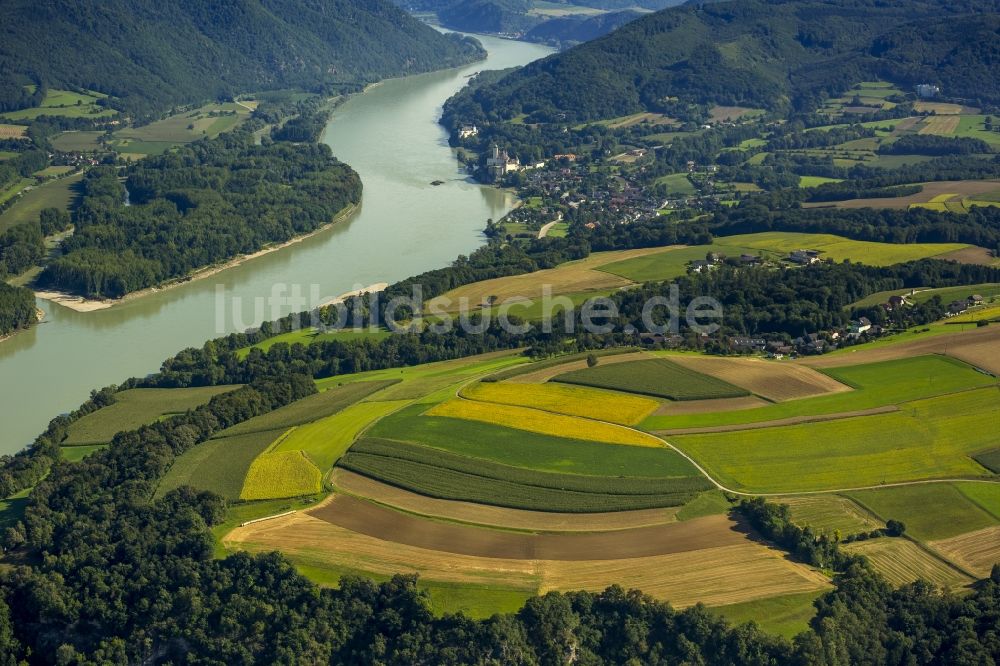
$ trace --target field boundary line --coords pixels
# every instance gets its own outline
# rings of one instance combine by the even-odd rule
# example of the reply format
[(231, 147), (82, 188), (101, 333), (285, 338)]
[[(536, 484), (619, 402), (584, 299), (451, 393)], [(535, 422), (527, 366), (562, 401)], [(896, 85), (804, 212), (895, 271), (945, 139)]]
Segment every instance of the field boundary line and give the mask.
[(864, 417), (901, 411), (897, 405), (888, 405), (868, 409), (828, 414), (820, 414), (808, 416), (790, 417), (765, 421), (713, 426), (657, 430), (649, 432), (659, 435), (670, 436), (735, 432), (750, 430), (789, 426)]
[(262, 522), (284, 517), (297, 513), (297, 510), (291, 510), (282, 513), (264, 517), (254, 519), (241, 523), (239, 527), (244, 527), (250, 525)]

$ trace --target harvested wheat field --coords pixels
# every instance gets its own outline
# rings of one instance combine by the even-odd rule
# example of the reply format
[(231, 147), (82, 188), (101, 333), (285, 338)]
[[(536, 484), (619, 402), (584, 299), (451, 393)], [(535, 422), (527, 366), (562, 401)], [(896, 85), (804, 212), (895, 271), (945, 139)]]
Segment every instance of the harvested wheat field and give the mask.
[(332, 483), (338, 490), (410, 513), (476, 525), (542, 532), (566, 532), (607, 531), (665, 524), (675, 522), (679, 507), (618, 512), (579, 514), (556, 513), (522, 510), (432, 498), (395, 487), (337, 467), (331, 476)]
[(499, 586), (543, 593), (552, 589), (573, 590), (578, 589), (601, 590), (614, 583), (634, 588), (683, 608), (699, 602), (720, 605), (828, 588), (830, 583), (821, 573), (789, 561), (782, 553), (745, 538), (740, 543), (692, 551), (623, 560), (573, 561), (487, 558), (441, 552), (383, 540), (348, 530), (302, 512), (292, 515), (235, 529), (224, 538), (225, 546), (253, 552), (281, 551), (295, 562), (328, 569), (362, 571), (382, 575), (414, 572), (427, 581)]
[(766, 406), (771, 403), (756, 396), (742, 396), (744, 397), (665, 402), (654, 414), (672, 416), (746, 410)]
[[(582, 370), (588, 367), (586, 359), (581, 359), (563, 364), (545, 367), (534, 371), (516, 375), (503, 381), (511, 383), (544, 383), (561, 374), (576, 370)], [(599, 359), (599, 365), (607, 365), (624, 362), (650, 359), (652, 356), (644, 352), (628, 353), (603, 356)]]
[(670, 356), (670, 360), (697, 372), (713, 376), (746, 389), (763, 398), (776, 402), (852, 390), (851, 388), (829, 377), (810, 368), (788, 363), (749, 358), (731, 358), (685, 355)]
[(597, 270), (600, 266), (623, 260), (670, 251), (680, 246), (659, 247), (594, 253), (584, 259), (563, 264), (555, 268), (519, 275), (492, 279), (461, 286), (429, 301), (428, 306), (442, 312), (452, 312), (460, 309), (460, 299), (466, 298), (470, 309), (475, 309), (493, 297), (500, 303), (508, 299), (527, 298), (539, 300), (543, 297), (543, 288), (548, 287), (551, 295), (607, 290), (630, 286), (633, 282), (624, 278)]
[(849, 353), (812, 357), (796, 362), (814, 368), (824, 368), (871, 363), (937, 353), (953, 357), (1000, 376), (1000, 356), (997, 352), (1000, 347), (1000, 326), (988, 326), (954, 333), (943, 334), (896, 344), (856, 350)]
[(950, 108), (947, 115), (932, 116), (927, 118), (918, 132), (920, 134), (928, 134), (944, 136), (953, 136), (958, 128), (960, 118), (957, 114), (962, 109), (957, 105), (948, 105), (956, 108)]
[(965, 569), (983, 578), (988, 577), (993, 566), (1000, 563), (1000, 526), (994, 526), (964, 534), (944, 540), (931, 542), (933, 548), (949, 559)]
[(942, 200), (937, 198), (949, 195), (958, 197), (985, 193), (995, 191), (1000, 185), (1000, 181), (995, 180), (973, 181), (947, 181), (923, 183), (923, 191), (906, 197), (891, 197), (860, 199), (852, 199), (831, 203), (824, 202), (818, 203), (802, 203), (803, 208), (831, 207), (844, 208), (880, 208), (907, 209), (913, 204), (919, 204)]
[(952, 589), (965, 586), (971, 583), (972, 579), (930, 554), (911, 541), (903, 538), (880, 538), (862, 542), (857, 542), (843, 546), (846, 551), (866, 556), (875, 570), (882, 574), (891, 583), (898, 586), (913, 582), (918, 579), (924, 579), (939, 586)]
[(741, 544), (749, 538), (726, 516), (711, 516), (680, 522), (619, 530), (567, 533), (532, 533), (502, 531), (440, 521), (433, 521), (397, 511), (346, 495), (340, 495), (307, 513), (312, 516), (358, 533), (393, 542), (431, 550), (480, 557), (508, 559), (589, 560), (629, 559)]
[(793, 593), (820, 590), (830, 587), (828, 579), (818, 572), (790, 561), (779, 551), (748, 541), (744, 544), (662, 556), (625, 560), (541, 563), (541, 593), (556, 590), (578, 590), (599, 591), (611, 584), (617, 584), (627, 589), (640, 589), (646, 594), (668, 601), (674, 606), (683, 607), (700, 602), (710, 606), (717, 606)]
[(14, 139), (21, 138), (26, 136), (27, 127), (19, 125), (0, 124), (0, 139)]
[(976, 246), (970, 246), (970, 247), (940, 255), (936, 258), (955, 261), (960, 263), (993, 266), (1000, 262), (988, 249)]

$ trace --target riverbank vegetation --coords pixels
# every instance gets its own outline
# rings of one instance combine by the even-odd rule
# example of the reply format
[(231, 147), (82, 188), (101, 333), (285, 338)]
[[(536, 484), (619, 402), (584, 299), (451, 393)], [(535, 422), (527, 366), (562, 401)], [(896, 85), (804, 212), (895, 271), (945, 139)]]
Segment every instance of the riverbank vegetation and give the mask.
[(82, 202), (73, 215), (75, 233), (60, 246), (59, 254), (47, 265), (37, 281), (43, 287), (79, 294), (89, 298), (117, 298), (243, 254), (250, 254), (270, 243), (281, 243), (331, 223), (344, 208), (360, 200), (361, 184), (355, 172), (333, 158), (326, 145), (292, 145), (283, 141), (256, 145), (251, 134), (236, 132), (185, 147), (168, 155), (149, 158), (127, 168), (124, 186), (113, 168), (92, 169), (84, 180)]

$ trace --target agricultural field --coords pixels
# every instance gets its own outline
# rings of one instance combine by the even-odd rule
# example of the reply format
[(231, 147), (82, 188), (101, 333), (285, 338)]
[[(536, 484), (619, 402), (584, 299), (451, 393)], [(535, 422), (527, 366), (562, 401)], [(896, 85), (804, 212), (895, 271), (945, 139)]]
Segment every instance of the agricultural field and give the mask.
[[(862, 199), (851, 199), (834, 202), (808, 203), (802, 204), (804, 208), (834, 207), (841, 208), (876, 208), (907, 209), (914, 206), (946, 208), (945, 202), (961, 203), (965, 206), (976, 204), (971, 198), (982, 195), (996, 193), (1000, 187), (1000, 180), (969, 180), (967, 181), (944, 181), (928, 183), (921, 183), (923, 190), (918, 193), (903, 197), (893, 197)], [(980, 205), (986, 205), (989, 201), (979, 201)], [(891, 247), (910, 247), (907, 245)]]
[(547, 435), (574, 438), (611, 444), (658, 448), (664, 445), (658, 438), (628, 428), (581, 418), (551, 413), (529, 408), (506, 405), (495, 405), (461, 399), (455, 399), (435, 406), (428, 411), (427, 415), (475, 421)]
[(206, 403), (214, 396), (236, 390), (238, 386), (203, 387), (168, 389), (133, 389), (116, 393), (116, 402), (81, 418), (69, 427), (66, 439), (61, 443), (65, 446), (106, 444), (119, 432), (133, 430), (174, 414), (182, 413)]
[(652, 477), (689, 476), (696, 473), (694, 467), (680, 455), (662, 446), (654, 447), (620, 446), (567, 437), (565, 433), (560, 436), (550, 436), (481, 422), (421, 415), (426, 406), (418, 405), (405, 408), (375, 423), (367, 434), (372, 437), (399, 440), (421, 444), (457, 454), (539, 471), (604, 476)]
[(873, 568), (884, 576), (893, 585), (899, 586), (913, 582), (919, 578), (944, 588), (957, 591), (972, 582), (971, 578), (926, 551), (910, 540), (898, 538), (880, 538), (871, 540), (849, 544), (842, 547), (848, 552), (863, 555), (868, 559)]
[(284, 428), (275, 430), (250, 432), (232, 436), (221, 436), (194, 446), (175, 460), (166, 475), (161, 479), (156, 495), (161, 497), (171, 490), (186, 485), (213, 492), (229, 500), (240, 500), (248, 470), (256, 458), (271, 447), (273, 443), (285, 434)]
[(15, 494), (5, 499), (0, 499), (0, 530), (4, 530), (15, 525), (23, 517), (27, 502), (27, 498), (30, 493), (30, 489)]
[(889, 298), (894, 295), (904, 296), (909, 300), (918, 303), (926, 302), (937, 296), (946, 304), (956, 299), (967, 298), (974, 294), (979, 294), (989, 301), (1000, 295), (1000, 284), (991, 283), (958, 287), (904, 289), (878, 292), (851, 304), (850, 308), (861, 307), (868, 307), (887, 302)]
[(572, 513), (619, 511), (679, 506), (713, 486), (701, 476), (667, 477), (618, 477), (542, 472), (455, 454), (429, 447), (388, 440), (366, 438), (358, 441), (339, 463), (340, 467), (387, 484), (429, 497), (527, 510)]
[(672, 247), (660, 247), (606, 252), (597, 252), (582, 260), (564, 263), (557, 267), (525, 274), (482, 281), (459, 287), (429, 301), (425, 312), (451, 312), (458, 311), (464, 298), (469, 310), (476, 310), (485, 304), (501, 303), (509, 299), (542, 299), (544, 292), (542, 287), (549, 286), (551, 295), (576, 294), (587, 292), (599, 292), (606, 293), (610, 290), (631, 286), (633, 281), (598, 270), (602, 266), (626, 259), (670, 251)]
[(67, 131), (53, 137), (50, 141), (54, 148), (61, 151), (68, 152), (87, 152), (97, 150), (101, 148), (101, 144), (100, 140), (105, 134), (99, 131)]
[(675, 400), (700, 400), (718, 398), (728, 398), (749, 395), (749, 391), (712, 376), (703, 374), (662, 358), (607, 365), (602, 365), (558, 375), (552, 381), (655, 396)]
[(830, 234), (815, 234), (788, 232), (766, 232), (760, 233), (719, 237), (710, 245), (692, 246), (606, 264), (598, 269), (637, 282), (646, 282), (672, 279), (686, 274), (688, 265), (693, 260), (704, 259), (707, 253), (712, 252), (735, 258), (745, 253), (776, 261), (786, 258), (791, 251), (802, 249), (819, 250), (821, 258), (840, 262), (848, 259), (854, 262), (882, 266), (945, 254), (970, 247), (963, 244), (897, 244), (857, 241)]
[[(547, 511), (530, 511), (469, 502), (442, 500), (405, 490), (338, 467), (333, 472), (330, 479), (335, 490), (410, 514), (480, 526), (529, 531), (568, 532), (605, 531), (670, 523), (679, 519), (679, 511), (676, 507), (618, 512), (566, 513)], [(684, 506), (683, 511), (695, 504), (707, 505), (699, 498), (711, 494), (710, 490)], [(725, 511), (714, 511), (690, 516), (714, 515)]]
[[(419, 573), (423, 582), (456, 584), (478, 589), (542, 593), (555, 589), (577, 589), (600, 590), (615, 581), (628, 588), (637, 588), (682, 608), (700, 601), (712, 605), (724, 605), (784, 594), (824, 590), (830, 585), (821, 574), (783, 558), (781, 554), (733, 532), (730, 521), (708, 518), (677, 525), (691, 525), (693, 538), (710, 547), (690, 551), (692, 542), (664, 533), (657, 538), (669, 538), (668, 553), (646, 557), (588, 560), (595, 547), (605, 551), (607, 544), (599, 541), (585, 550), (574, 544), (573, 561), (471, 556), (391, 542), (333, 524), (307, 512), (232, 530), (224, 539), (226, 547), (262, 553), (279, 548), (298, 565), (306, 564), (327, 571), (355, 571), (361, 562), (365, 571), (385, 575), (398, 572)], [(484, 539), (502, 539), (496, 548), (510, 548), (505, 539), (513, 533), (468, 528), (459, 542), (480, 548)], [(613, 532), (617, 548), (632, 547), (638, 538), (645, 544), (651, 540), (647, 532), (639, 529), (634, 538)], [(354, 519), (371, 532), (372, 519), (338, 512), (335, 516)], [(399, 527), (393, 521), (378, 527), (391, 530)]]
[[(932, 541), (945, 539), (1000, 524), (999, 520), (966, 496), (955, 484), (943, 483), (934, 483), (853, 492), (849, 496), (885, 520), (894, 519), (902, 521), (906, 526), (906, 533), (922, 541)], [(983, 487), (982, 491), (1000, 501), (1000, 484), (969, 484)]]
[(802, 188), (810, 188), (829, 183), (833, 183), (842, 182), (842, 179), (816, 176), (800, 176), (799, 187)]
[(13, 125), (0, 123), (0, 140), (21, 138), (26, 136), (27, 127), (22, 125)]
[(659, 402), (647, 398), (594, 389), (554, 384), (527, 384), (490, 382), (475, 384), (462, 390), (463, 397), (477, 401), (526, 407), (568, 415), (595, 419), (623, 425), (636, 425), (659, 407)]
[(99, 100), (104, 99), (107, 95), (90, 91), (78, 93), (64, 90), (49, 89), (41, 105), (42, 106), (1, 113), (0, 118), (15, 121), (24, 120), (31, 121), (41, 116), (57, 116), (73, 118), (85, 117), (90, 118), (107, 118), (117, 115), (118, 111), (98, 105)]
[(68, 210), (73, 207), (78, 196), (76, 188), (84, 175), (80, 174), (49, 181), (28, 191), (15, 203), (0, 214), (0, 233), (17, 225), (37, 220), (42, 209), (52, 207)]
[[(937, 355), (913, 356), (921, 353), (932, 354), (919, 347), (915, 350), (906, 346), (888, 346), (847, 355), (832, 355), (809, 359), (801, 365), (822, 369), (823, 373), (855, 390), (767, 405), (761, 408), (677, 415), (659, 414), (648, 418), (640, 426), (645, 430), (674, 432), (681, 429), (694, 428), (716, 429), (739, 424), (757, 424), (789, 419), (811, 420), (818, 416), (836, 415), (884, 408), (928, 397), (996, 385), (996, 380), (957, 360)], [(942, 338), (917, 339), (933, 342)]]
[(376, 341), (381, 340), (391, 335), (390, 331), (383, 329), (357, 331), (349, 330), (322, 333), (314, 328), (309, 327), (274, 336), (256, 345), (242, 348), (236, 351), (237, 357), (241, 359), (246, 357), (253, 348), (266, 352), (273, 346), (280, 343), (291, 345), (298, 344), (308, 345), (316, 343), (339, 340), (343, 341), (367, 338)]
[(815, 616), (816, 610), (814, 603), (823, 591), (813, 591), (799, 594), (785, 595), (736, 604), (711, 608), (712, 611), (721, 615), (734, 625), (753, 622), (766, 632), (783, 636), (789, 639), (808, 628), (809, 621)]
[(97, 451), (104, 449), (108, 445), (82, 445), (78, 446), (69, 446), (61, 447), (61, 451), (62, 459), (71, 462), (77, 462)]
[(660, 177), (655, 181), (655, 185), (661, 185), (665, 187), (667, 196), (694, 196), (698, 192), (688, 177), (688, 173), (678, 173)]
[(993, 567), (1000, 562), (1000, 526), (993, 526), (940, 541), (930, 542), (930, 546), (956, 564), (982, 578), (988, 577)]
[(363, 429), (375, 421), (409, 403), (405, 401), (394, 401), (361, 402), (350, 406), (335, 414), (316, 421), (295, 427), (274, 448), (274, 452), (303, 451), (323, 471), (330, 469), (347, 450)]
[(852, 388), (827, 375), (801, 365), (751, 358), (730, 358), (683, 354), (668, 356), (670, 361), (697, 372), (714, 377), (743, 388), (772, 402), (778, 402), (847, 391)]
[(879, 529), (884, 527), (884, 521), (878, 519), (870, 512), (854, 501), (847, 497), (836, 495), (811, 495), (795, 497), (785, 497), (775, 500), (790, 507), (792, 519), (798, 525), (829, 533), (839, 532), (842, 536), (846, 536)]
[(937, 478), (981, 478), (988, 472), (968, 456), (989, 446), (994, 441), (991, 424), (1000, 419), (1000, 404), (996, 386), (972, 391), (903, 403), (894, 412), (814, 423), (724, 432), (673, 436), (670, 442), (693, 457), (719, 481), (731, 488), (753, 492), (792, 492), (841, 489)]
[(240, 495), (240, 500), (264, 500), (311, 495), (320, 491), (322, 486), (322, 473), (302, 451), (277, 451), (263, 453), (253, 461), (247, 473)]
[(375, 393), (395, 384), (396, 380), (385, 380), (348, 383), (327, 389), (260, 416), (245, 421), (225, 431), (225, 436), (232, 436), (255, 432), (280, 429), (284, 430), (329, 416)]
[(235, 103), (209, 104), (194, 110), (177, 114), (141, 127), (123, 129), (115, 132), (113, 143), (116, 150), (123, 153), (158, 154), (174, 145), (188, 143), (203, 138), (214, 138), (220, 134), (234, 128), (249, 118), (251, 111), (248, 107)]

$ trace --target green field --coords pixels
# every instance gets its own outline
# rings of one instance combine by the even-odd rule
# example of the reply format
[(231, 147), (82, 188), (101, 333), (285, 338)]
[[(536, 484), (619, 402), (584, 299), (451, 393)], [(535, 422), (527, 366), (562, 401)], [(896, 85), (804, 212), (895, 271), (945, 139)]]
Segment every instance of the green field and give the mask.
[(898, 412), (816, 423), (721, 433), (675, 436), (669, 441), (697, 460), (715, 478), (729, 487), (756, 492), (789, 492), (839, 489), (888, 483), (948, 477), (980, 478), (987, 472), (969, 457), (970, 453), (981, 450), (994, 442), (994, 425), (1000, 418), (1000, 402), (995, 386), (982, 389), (901, 404)]
[(656, 185), (665, 185), (668, 195), (691, 196), (695, 195), (697, 191), (689, 179), (687, 173), (678, 173), (658, 178), (655, 182)]
[(27, 489), (4, 499), (0, 499), (0, 531), (5, 531), (7, 528), (12, 527), (22, 518), (28, 501), (27, 498), (30, 493), (31, 489)]
[(374, 437), (414, 442), (458, 454), (540, 471), (591, 475), (657, 477), (694, 475), (697, 471), (682, 457), (668, 449), (621, 446), (548, 436), (479, 422), (440, 417), (420, 416), (425, 406), (417, 405), (399, 411), (376, 423), (367, 434)]
[(607, 365), (602, 365), (558, 375), (552, 381), (635, 393), (677, 400), (693, 400), (747, 396), (751, 392), (721, 380), (689, 369), (662, 358), (648, 360), (632, 361)]
[(714, 489), (702, 493), (687, 503), (677, 512), (676, 517), (677, 521), (683, 521), (706, 516), (723, 514), (728, 512), (733, 506), (721, 491)]
[(789, 639), (808, 628), (808, 624), (816, 612), (814, 601), (825, 591), (817, 591), (769, 598), (714, 608), (710, 610), (723, 616), (733, 624), (755, 623), (766, 632), (779, 635)]
[(41, 106), (3, 113), (0, 117), (11, 120), (33, 120), (42, 115), (76, 118), (82, 117), (95, 118), (104, 118), (117, 115), (117, 111), (99, 106), (97, 101), (108, 96), (98, 93), (79, 93), (63, 90), (49, 89)]
[(63, 445), (104, 444), (110, 442), (116, 433), (133, 430), (167, 416), (182, 413), (208, 402), (213, 396), (235, 390), (239, 386), (213, 386), (175, 389), (133, 389), (117, 393), (115, 403), (83, 417), (71, 425)]
[(799, 188), (807, 188), (816, 187), (823, 184), (842, 182), (843, 179), (814, 176), (800, 176)]
[(107, 448), (107, 445), (80, 445), (78, 446), (67, 446), (61, 448), (62, 459), (71, 462), (78, 462), (92, 453)]
[(937, 295), (945, 305), (954, 300), (966, 298), (974, 293), (989, 299), (1000, 295), (1000, 284), (991, 283), (966, 286), (938, 288), (917, 288), (911, 297), (909, 289), (892, 290), (874, 293), (863, 299), (851, 304), (850, 308), (870, 307), (886, 302), (891, 295), (905, 295), (907, 299), (917, 303), (925, 303)]
[(284, 434), (285, 430), (277, 429), (269, 431), (259, 431), (228, 437), (221, 437), (196, 445), (177, 458), (161, 481), (157, 490), (157, 497), (178, 487), (188, 485), (201, 490), (212, 491), (229, 500), (239, 500), (246, 476), (254, 460)]
[(967, 498), (989, 514), (998, 521), (1000, 521), (1000, 483), (991, 484), (987, 483), (960, 482), (953, 485)]
[(74, 205), (78, 194), (76, 189), (84, 174), (79, 174), (59, 179), (52, 180), (34, 188), (27, 192), (14, 204), (0, 214), (0, 233), (14, 226), (37, 220), (42, 209), (54, 207), (65, 210), (71, 209)]
[(973, 388), (995, 385), (996, 380), (977, 371), (967, 364), (944, 356), (930, 355), (912, 358), (825, 369), (824, 373), (856, 390), (788, 401), (759, 408), (734, 411), (672, 416), (655, 415), (645, 420), (640, 426), (647, 431), (753, 423), (793, 417), (839, 413), (886, 406)]
[(262, 431), (283, 430), (327, 417), (372, 394), (393, 385), (395, 381), (387, 380), (378, 382), (358, 382), (337, 386), (294, 402), (270, 412), (248, 420), (220, 433), (217, 437), (227, 437)]
[(372, 422), (405, 405), (406, 401), (373, 401), (354, 404), (331, 416), (295, 428), (273, 449), (277, 452), (284, 451), (304, 451), (322, 471), (330, 469), (352, 444), (359, 433)]
[(994, 448), (989, 450), (977, 453), (974, 457), (980, 464), (996, 474), (1000, 474), (1000, 448)]
[(120, 152), (150, 154), (159, 154), (171, 146), (190, 142), (203, 138), (213, 138), (224, 132), (232, 129), (250, 117), (251, 110), (236, 103), (224, 104), (209, 104), (197, 109), (177, 114), (141, 127), (123, 129), (114, 133), (114, 147)]
[[(948, 538), (997, 524), (997, 519), (971, 500), (953, 484), (935, 483), (854, 492), (849, 495), (885, 520), (893, 519), (902, 521), (906, 527), (906, 533), (921, 541), (928, 541)], [(983, 493), (992, 490), (991, 497), (1000, 497), (1000, 485), (992, 486), (985, 484), (962, 484), (966, 486), (983, 485)]]
[(454, 454), (428, 447), (377, 439), (362, 439), (355, 444), (339, 463), (344, 468), (389, 484), (431, 497), (537, 511), (574, 512), (615, 511), (680, 506), (712, 485), (701, 476), (662, 478), (638, 477), (632, 478), (566, 474), (536, 471)]
[(86, 152), (98, 150), (101, 146), (99, 139), (105, 134), (99, 131), (67, 131), (56, 136), (50, 139), (50, 143), (58, 150), (66, 152)]
[(381, 340), (392, 334), (390, 331), (382, 329), (357, 331), (349, 330), (325, 333), (319, 333), (316, 329), (309, 327), (271, 337), (259, 344), (239, 349), (236, 353), (238, 358), (243, 359), (248, 355), (251, 349), (256, 348), (266, 352), (276, 344), (282, 343), (290, 345), (297, 344), (307, 345), (327, 341), (345, 341), (365, 338), (375, 341)]
[(820, 252), (820, 258), (841, 262), (848, 259), (856, 263), (884, 266), (938, 255), (969, 247), (965, 244), (898, 244), (857, 241), (830, 234), (816, 234), (789, 232), (764, 232), (720, 237), (710, 245), (694, 246), (630, 259), (601, 266), (600, 270), (638, 282), (645, 282), (671, 279), (686, 274), (688, 262), (698, 259), (705, 259), (707, 253), (714, 252), (729, 257), (739, 257), (742, 253), (758, 255), (768, 259), (779, 260), (798, 249), (812, 249)]

